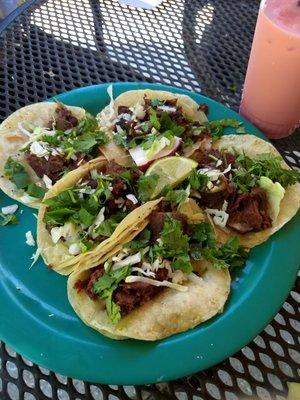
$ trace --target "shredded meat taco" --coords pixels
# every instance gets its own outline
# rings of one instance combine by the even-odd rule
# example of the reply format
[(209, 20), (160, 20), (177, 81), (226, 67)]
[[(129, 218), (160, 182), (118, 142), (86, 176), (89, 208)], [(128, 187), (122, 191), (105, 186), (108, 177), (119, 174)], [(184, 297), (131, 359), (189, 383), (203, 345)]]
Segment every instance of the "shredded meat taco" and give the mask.
[(134, 90), (123, 93), (119, 96), (97, 116), (100, 128), (106, 131), (111, 141), (101, 148), (104, 155), (109, 159), (113, 158), (120, 164), (127, 165), (134, 162), (142, 171), (155, 160), (176, 153), (187, 156), (193, 153), (196, 148), (210, 146), (211, 142), (211, 135), (205, 124), (207, 119), (202, 107), (188, 96), (164, 91), (142, 90)]
[(229, 268), (239, 267), (243, 266), (247, 254), (239, 245), (237, 238), (232, 237), (221, 247), (217, 246), (212, 228), (199, 208), (193, 204), (190, 208), (188, 199), (184, 206), (176, 209), (167, 202), (161, 202), (154, 207), (146, 219), (146, 226), (138, 231), (130, 240), (126, 239), (105, 255), (86, 263), (85, 267), (72, 273), (68, 281), (68, 294), (70, 302), (76, 312), (85, 323), (103, 334), (116, 339), (133, 338), (143, 340), (157, 340), (192, 328), (222, 311), (230, 291), (230, 279)]
[(45, 102), (27, 106), (15, 112), (6, 119), (0, 126), (0, 188), (9, 196), (29, 206), (37, 208), (46, 192), (65, 174), (99, 155), (99, 146), (107, 142), (106, 134), (100, 131), (96, 119), (81, 108), (77, 107), (66, 106), (61, 103), (49, 103)]
[(197, 169), (193, 170), (188, 180), (183, 183), (183, 188), (188, 189), (190, 198), (194, 199), (197, 203), (210, 217), (211, 221), (214, 225), (218, 240), (223, 242), (232, 234), (237, 235), (244, 246), (252, 247), (261, 243), (266, 240), (292, 218), (298, 210), (300, 205), (300, 196), (299, 171), (290, 169), (277, 151), (270, 143), (251, 135), (228, 135), (221, 138), (208, 150), (198, 149), (191, 157), (199, 163)]
[[(136, 210), (143, 203), (140, 199), (141, 190), (138, 191), (141, 173), (136, 169), (123, 167), (112, 161), (108, 162), (101, 157), (91, 161), (68, 174), (56, 183), (47, 193), (40, 207), (38, 217), (38, 245), (42, 256), (49, 267), (62, 274), (69, 274), (76, 265), (81, 265), (84, 260), (90, 257), (95, 253), (100, 254), (112, 244), (114, 246), (135, 231), (141, 222), (137, 219), (132, 211)], [(141, 207), (141, 213), (148, 214), (155, 202)]]

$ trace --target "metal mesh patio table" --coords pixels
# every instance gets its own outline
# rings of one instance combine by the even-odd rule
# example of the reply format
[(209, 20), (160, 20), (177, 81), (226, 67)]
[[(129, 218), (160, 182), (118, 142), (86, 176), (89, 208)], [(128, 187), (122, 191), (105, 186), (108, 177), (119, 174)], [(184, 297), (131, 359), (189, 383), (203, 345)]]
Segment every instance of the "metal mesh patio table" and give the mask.
[[(258, 0), (165, 0), (157, 9), (145, 10), (122, 5), (116, 0), (29, 0), (0, 24), (0, 121), (18, 108), (78, 87), (104, 82), (125, 81), (144, 81), (165, 83), (195, 91), (211, 97), (237, 111), (259, 5)], [(0, 379), (0, 398), (4, 400), (82, 399), (181, 399), (221, 399), (232, 400), (257, 398), (265, 400), (272, 399), (284, 399), (287, 394), (287, 381), (300, 382), (300, 362), (299, 343), (300, 335), (299, 310), (300, 300), (299, 279), (280, 311), (269, 325), (248, 345), (228, 359), (209, 369), (175, 381), (143, 386), (109, 386), (80, 381), (56, 374), (30, 362), (2, 343), (0, 349), (1, 366)], [(289, 138), (278, 140), (274, 144), (292, 167), (300, 167), (300, 135), (296, 133)]]

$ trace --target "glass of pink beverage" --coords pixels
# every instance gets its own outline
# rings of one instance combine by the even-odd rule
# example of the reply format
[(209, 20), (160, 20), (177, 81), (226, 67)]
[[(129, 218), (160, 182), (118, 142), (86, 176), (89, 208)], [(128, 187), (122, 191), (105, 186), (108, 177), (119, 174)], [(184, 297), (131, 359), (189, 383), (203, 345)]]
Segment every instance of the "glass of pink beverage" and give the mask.
[(248, 66), (240, 108), (240, 113), (244, 116), (271, 138), (281, 138), (290, 135), (300, 123), (300, 0), (263, 0), (261, 3)]

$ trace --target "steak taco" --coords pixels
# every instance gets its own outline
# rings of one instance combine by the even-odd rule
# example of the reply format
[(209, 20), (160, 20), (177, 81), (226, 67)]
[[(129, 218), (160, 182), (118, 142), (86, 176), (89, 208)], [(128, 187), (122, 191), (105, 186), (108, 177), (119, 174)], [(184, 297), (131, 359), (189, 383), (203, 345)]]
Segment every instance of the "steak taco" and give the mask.
[[(160, 202), (146, 219), (147, 225), (131, 240), (127, 239), (103, 257), (99, 257), (93, 264), (86, 263), (84, 270), (72, 272), (68, 281), (68, 296), (71, 304), (78, 315), (86, 324), (105, 335), (115, 339), (133, 338), (143, 340), (157, 340), (192, 328), (222, 311), (230, 290), (230, 279), (229, 268), (242, 266), (246, 257), (245, 251), (240, 247), (236, 238), (230, 238), (224, 246), (217, 248), (211, 225), (205, 221), (200, 209), (195, 206), (189, 208), (187, 200), (185, 207), (175, 211), (168, 203)], [(189, 214), (192, 208), (196, 214)]]
[(45, 102), (27, 106), (18, 110), (8, 117), (0, 126), (0, 188), (9, 196), (29, 206), (37, 208), (46, 191), (66, 173), (99, 155), (99, 146), (107, 142), (107, 136), (100, 131), (96, 119), (79, 107), (66, 106), (60, 103), (50, 103)]
[(250, 248), (263, 242), (271, 235), (277, 231), (295, 215), (300, 205), (300, 196), (299, 171), (291, 170), (274, 147), (270, 143), (251, 135), (228, 135), (223, 137), (214, 144), (212, 148), (206, 151), (198, 150), (193, 154), (193, 158), (198, 162), (198, 168), (192, 172), (188, 180), (182, 185), (189, 190), (190, 196), (206, 211), (214, 225), (216, 234), (219, 241), (223, 242), (232, 234), (238, 235), (241, 244)]
[(130, 212), (136, 210), (140, 206), (140, 212), (144, 219), (149, 213), (156, 201), (141, 206), (136, 187), (140, 173), (138, 170), (122, 167), (112, 161), (108, 162), (102, 157), (89, 162), (69, 173), (60, 180), (47, 192), (39, 210), (37, 236), (39, 249), (46, 263), (49, 267), (62, 274), (69, 274), (76, 266), (81, 265), (88, 259), (107, 251), (112, 243), (114, 247), (137, 230), (142, 221), (140, 216)]
[(134, 162), (142, 170), (155, 160), (176, 153), (187, 156), (191, 155), (197, 147), (204, 147), (211, 142), (211, 137), (203, 123), (207, 122), (207, 118), (201, 107), (187, 95), (181, 95), (165, 91), (143, 90), (134, 90), (123, 93), (119, 96), (108, 106), (98, 114), (97, 118), (101, 129), (105, 130), (111, 141), (100, 149), (108, 159), (114, 159), (122, 165), (128, 165)]

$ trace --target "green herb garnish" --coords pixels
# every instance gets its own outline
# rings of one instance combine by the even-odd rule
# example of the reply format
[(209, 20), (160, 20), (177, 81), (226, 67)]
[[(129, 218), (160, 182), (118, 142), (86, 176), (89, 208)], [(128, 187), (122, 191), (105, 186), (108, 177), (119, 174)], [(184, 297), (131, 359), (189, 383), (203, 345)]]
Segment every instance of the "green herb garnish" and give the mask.
[(114, 291), (117, 287), (120, 282), (130, 275), (132, 270), (130, 266), (125, 266), (125, 267), (118, 269), (114, 271), (110, 270), (105, 272), (103, 276), (102, 276), (94, 283), (93, 288), (94, 292), (101, 298), (105, 300), (107, 313), (110, 320), (115, 325), (121, 318), (120, 307), (113, 301), (112, 296)]
[(19, 221), (15, 214), (6, 214), (6, 215), (1, 212), (0, 213), (0, 226), (4, 226), (10, 224), (18, 224)]
[(155, 174), (151, 174), (147, 176), (143, 175), (139, 178), (137, 183), (138, 191), (138, 196), (143, 202), (148, 201), (151, 197), (151, 196), (155, 189), (159, 179), (159, 175)]

